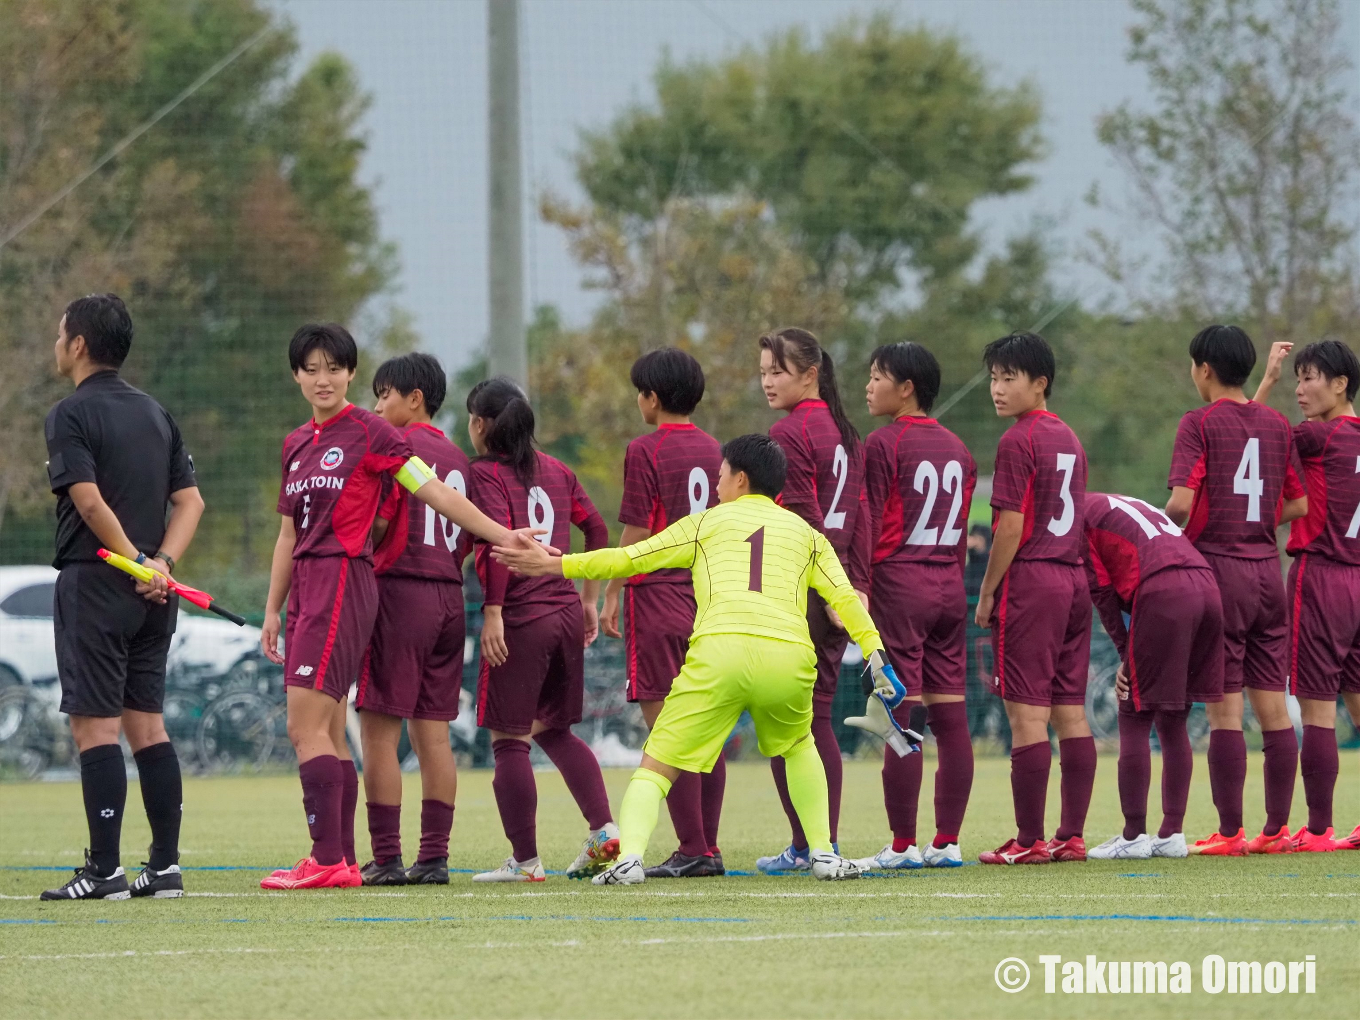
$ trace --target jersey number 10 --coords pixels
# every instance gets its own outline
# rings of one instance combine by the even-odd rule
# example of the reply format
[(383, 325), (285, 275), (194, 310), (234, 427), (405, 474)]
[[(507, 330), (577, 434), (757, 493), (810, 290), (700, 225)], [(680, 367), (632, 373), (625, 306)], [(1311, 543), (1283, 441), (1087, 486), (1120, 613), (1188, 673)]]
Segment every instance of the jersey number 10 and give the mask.
[[(436, 517), (438, 518), (439, 528), (446, 546), (450, 552), (454, 551), (461, 533), (461, 528), (450, 522), (442, 515), (437, 515), (433, 507), (425, 505), (425, 523), (423, 541), (425, 545), (433, 547), (436, 543)], [(454, 469), (445, 478), (445, 484), (466, 496), (467, 488), (465, 479), (461, 471)]]

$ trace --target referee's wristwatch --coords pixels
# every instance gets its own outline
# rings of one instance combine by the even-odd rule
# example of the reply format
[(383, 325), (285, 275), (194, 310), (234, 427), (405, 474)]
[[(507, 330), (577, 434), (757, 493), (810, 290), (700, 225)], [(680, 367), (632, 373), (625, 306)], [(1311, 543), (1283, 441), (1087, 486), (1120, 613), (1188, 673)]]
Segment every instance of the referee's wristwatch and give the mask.
[(167, 553), (162, 550), (158, 550), (154, 557), (161, 560), (167, 565), (169, 573), (173, 574), (176, 563), (175, 559)]

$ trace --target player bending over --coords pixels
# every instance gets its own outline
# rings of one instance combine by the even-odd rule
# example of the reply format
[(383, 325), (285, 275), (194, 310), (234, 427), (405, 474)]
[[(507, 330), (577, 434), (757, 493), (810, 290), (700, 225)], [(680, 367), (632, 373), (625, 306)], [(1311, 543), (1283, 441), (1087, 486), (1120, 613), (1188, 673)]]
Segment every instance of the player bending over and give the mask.
[[(448, 884), (448, 848), (457, 784), (456, 766), (449, 740), (449, 723), (459, 715), (465, 635), (462, 563), (471, 545), (462, 529), (419, 501), (405, 499), (406, 489), (394, 484), (375, 524), (378, 612), (356, 692), (363, 744), (363, 777), (373, 860), (360, 871), (365, 885)], [(467, 456), (430, 422), (445, 400), (446, 382), (441, 364), (429, 354), (411, 353), (385, 361), (374, 374), (375, 411), (402, 434), (417, 456), (450, 488), (466, 493), (469, 470)], [(404, 868), (400, 832), (402, 776), (398, 752), (403, 720), (419, 762), (422, 790), (420, 847), (410, 871)]]
[[(1056, 370), (1053, 352), (1042, 336), (1018, 332), (988, 344), (983, 356), (991, 375), (991, 393), (998, 416), (1015, 419), (998, 443), (992, 496), (994, 540), (975, 615), (977, 625), (992, 627), (995, 669), (993, 689), (1003, 699), (1012, 731), (1011, 778), (1018, 836), (978, 859), (987, 864), (1030, 864), (1085, 860), (1083, 829), (1094, 781), (1097, 754), (1084, 709), (1090, 650), (1092, 606), (1082, 565), (1084, 500), (1088, 466), (1084, 450), (1072, 430), (1046, 408)], [(1059, 737), (1062, 813), (1054, 840), (1045, 843), (1043, 833), (1051, 754), (1047, 729), (1051, 721)]]
[[(787, 457), (787, 480), (778, 502), (826, 536), (866, 608), (868, 586), (868, 514), (863, 508), (863, 449), (856, 430), (843, 409), (835, 381), (833, 360), (809, 331), (789, 327), (759, 338), (762, 389), (770, 407), (788, 414), (769, 429)], [(843, 657), (849, 639), (839, 618), (815, 591), (808, 596), (808, 627), (817, 657), (817, 683), (814, 691), (812, 733), (828, 779), (830, 836), (836, 846), (842, 784), (842, 760), (832, 721), (832, 708)], [(771, 760), (772, 773), (793, 832), (790, 846), (777, 855), (758, 858), (757, 867), (765, 873), (808, 869), (807, 839), (790, 796), (782, 756)]]
[[(491, 558), (489, 545), (478, 544), (477, 565), (484, 592), (477, 722), (491, 731), (495, 768), (493, 790), (512, 853), (500, 868), (473, 876), (476, 882), (544, 881), (545, 875), (536, 844), (536, 784), (530, 759), (530, 739), (537, 743), (556, 766), (591, 829), (581, 852), (566, 872), (570, 878), (593, 874), (617, 855), (618, 838), (598, 761), (588, 746), (569, 729), (583, 718), (584, 650), (598, 635), (598, 582), (586, 581), (580, 594), (569, 580), (513, 576)], [(508, 379), (496, 378), (478, 383), (468, 395), (469, 434), (479, 456), (472, 462), (472, 498), (490, 517), (509, 526), (542, 527), (541, 543), (569, 549), (571, 524), (582, 531), (588, 551), (608, 544), (607, 527), (571, 469), (534, 448), (534, 413), (520, 389)]]
[[(1343, 838), (1333, 839), (1332, 800), (1339, 767), (1335, 728), (1337, 693), (1341, 693), (1352, 718), (1360, 728), (1360, 563), (1360, 423), (1353, 404), (1360, 382), (1360, 362), (1353, 351), (1338, 340), (1309, 344), (1295, 358), (1296, 398), (1306, 420), (1293, 428), (1293, 439), (1303, 465), (1308, 497), (1308, 513), (1293, 522), (1287, 550), (1294, 558), (1288, 578), (1289, 690), (1298, 697), (1303, 720), (1301, 770), (1309, 813), (1308, 825), (1297, 831), (1291, 845), (1294, 852), (1360, 848), (1360, 825)], [(1263, 401), (1279, 374), (1279, 364), (1290, 345), (1277, 343), (1256, 399)]]
[[(1091, 859), (1138, 859), (1187, 856), (1183, 825), (1192, 773), (1192, 752), (1186, 725), (1191, 702), (1219, 703), (1223, 695), (1223, 615), (1216, 578), (1200, 554), (1163, 512), (1133, 497), (1092, 493), (1086, 496), (1084, 522), (1087, 545), (1085, 565), (1092, 598), (1122, 659), (1116, 679), (1120, 699), (1118, 785), (1125, 822), (1123, 833), (1087, 851)], [(1149, 838), (1146, 820), (1151, 771), (1149, 736), (1155, 724), (1162, 755), (1162, 822), (1156, 838)], [(1131, 614), (1126, 628), (1124, 614)]]
[(682, 771), (709, 772), (743, 711), (751, 713), (761, 754), (785, 759), (790, 796), (809, 838), (811, 870), (818, 879), (854, 878), (862, 869), (835, 854), (829, 834), (826, 775), (811, 736), (816, 657), (807, 628), (807, 589), (812, 586), (837, 611), (866, 655), (873, 655), (876, 683), (899, 704), (904, 692), (889, 666), (883, 665), (879, 637), (827, 540), (798, 517), (773, 503), (785, 481), (785, 458), (777, 443), (767, 436), (745, 435), (725, 444), (718, 486), (720, 506), (678, 521), (659, 534), (633, 546), (559, 558), (526, 542), (494, 550), (497, 559), (529, 576), (624, 577), (663, 568), (691, 570), (698, 607), (694, 635), (683, 667), (666, 699), (622, 803), (619, 861), (593, 879), (595, 884), (636, 884), (646, 879), (642, 861), (661, 803)]
[[(624, 526), (619, 545), (627, 547), (652, 536), (683, 516), (704, 511), (716, 503), (720, 445), (689, 420), (704, 392), (705, 380), (700, 364), (686, 352), (670, 347), (649, 352), (633, 364), (630, 377), (638, 391), (637, 404), (645, 422), (656, 430), (630, 442), (624, 461), (624, 486), (619, 519)], [(612, 579), (606, 589), (601, 624), (604, 634), (618, 638), (622, 602), (629, 700), (638, 703), (649, 728), (653, 726), (674, 680), (682, 667), (693, 629), (696, 609), (691, 576), (685, 570), (661, 570), (627, 579)], [(711, 773), (681, 773), (666, 801), (680, 845), (667, 861), (646, 870), (648, 878), (699, 877), (725, 874), (717, 839), (726, 775), (724, 758), (719, 754)]]
[[(312, 419), (285, 438), (282, 454), (282, 482), (277, 508), (283, 519), (274, 551), (261, 645), (269, 660), (285, 666), (288, 734), (298, 758), (306, 819), (312, 839), (312, 852), (292, 867), (262, 879), (263, 888), (288, 889), (361, 885), (354, 849), (354, 818), (358, 793), (357, 775), (346, 745), (345, 726), (348, 691), (358, 677), (379, 608), (371, 536), (386, 476), (391, 476), (449, 520), (483, 538), (504, 542), (511, 538), (508, 529), (486, 517), (459, 492), (435, 478), (402, 435), (382, 418), (347, 401), (346, 392), (357, 368), (358, 348), (349, 332), (337, 324), (305, 324), (289, 343), (289, 361), (295, 378), (312, 409)], [(280, 615), (287, 598), (285, 654), (279, 654)]]
[[(1205, 705), (1211, 731), (1207, 760), (1213, 800), (1219, 815), (1219, 830), (1190, 847), (1191, 854), (1230, 855), (1288, 850), (1288, 821), (1297, 769), (1298, 745), (1285, 700), (1288, 654), (1286, 604), (1275, 534), (1277, 525), (1306, 514), (1308, 501), (1291, 465), (1292, 443), (1290, 424), (1281, 413), (1246, 398), (1242, 388), (1257, 360), (1254, 345), (1246, 333), (1236, 326), (1210, 325), (1190, 341), (1191, 377), (1206, 406), (1188, 412), (1181, 420), (1173, 450), (1166, 514), (1184, 530), (1218, 578), (1223, 609), (1225, 646), (1223, 701)], [(1242, 731), (1244, 687), (1262, 728), (1266, 820), (1260, 835), (1247, 843), (1242, 805), (1246, 768), (1246, 746)]]
[(923, 852), (916, 847), (917, 809), (922, 778), (922, 755), (901, 756), (885, 747), (882, 775), (884, 800), (894, 841), (862, 866), (888, 869), (961, 866), (958, 838), (973, 779), (973, 756), (965, 704), (967, 600), (963, 580), (966, 522), (976, 482), (976, 463), (960, 439), (928, 416), (940, 387), (941, 372), (935, 356), (920, 344), (903, 342), (880, 347), (873, 352), (866, 395), (870, 415), (890, 418), (892, 423), (871, 433), (865, 441), (865, 486), (871, 525), (871, 613), (910, 698), (895, 713), (903, 726), (908, 723), (910, 708), (924, 700), (939, 752), (935, 784), (936, 836)]

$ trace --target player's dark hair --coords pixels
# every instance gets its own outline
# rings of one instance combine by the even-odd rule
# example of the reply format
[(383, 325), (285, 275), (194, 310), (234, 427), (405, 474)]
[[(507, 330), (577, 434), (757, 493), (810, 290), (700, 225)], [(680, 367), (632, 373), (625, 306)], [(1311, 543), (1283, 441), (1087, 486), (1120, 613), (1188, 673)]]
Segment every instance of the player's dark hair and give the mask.
[(313, 351), (320, 350), (329, 363), (351, 371), (357, 368), (358, 352), (355, 340), (345, 327), (337, 323), (305, 323), (295, 332), (290, 341), (288, 352), (290, 367), (294, 374), (304, 368), (308, 358)]
[(485, 437), (489, 452), (486, 458), (508, 464), (522, 484), (529, 488), (534, 483), (537, 467), (534, 432), (535, 416), (523, 391), (509, 378), (498, 376), (476, 384), (468, 394), (466, 407), (469, 414), (493, 421)]
[(1046, 381), (1044, 396), (1046, 400), (1050, 396), (1056, 373), (1055, 357), (1052, 348), (1044, 338), (1036, 333), (1017, 331), (989, 343), (983, 351), (984, 364), (989, 370), (996, 369), (1023, 373), (1033, 380), (1043, 377)]
[(742, 471), (746, 473), (752, 492), (774, 499), (779, 495), (785, 484), (787, 469), (787, 461), (784, 452), (777, 442), (767, 435), (757, 433), (739, 436), (725, 443), (721, 454), (732, 472)]
[(645, 354), (634, 362), (630, 374), (631, 382), (641, 394), (655, 394), (663, 410), (669, 413), (687, 416), (691, 414), (702, 398), (705, 388), (705, 377), (699, 362), (689, 354), (675, 347), (665, 347)]
[(929, 413), (939, 392), (941, 381), (941, 370), (937, 359), (928, 349), (917, 343), (906, 341), (880, 346), (872, 352), (870, 364), (891, 377), (899, 385), (908, 381), (913, 382), (916, 401), (922, 411)]
[(380, 397), (389, 390), (394, 389), (405, 398), (418, 389), (422, 394), (426, 411), (430, 416), (434, 416), (443, 404), (446, 393), (446, 378), (442, 367), (437, 359), (427, 353), (413, 352), (388, 359), (379, 366), (374, 375), (372, 387), (375, 396)]
[(99, 365), (115, 369), (120, 368), (130, 351), (134, 330), (130, 315), (124, 303), (117, 295), (106, 293), (90, 295), (71, 301), (65, 309), (65, 327), (68, 340), (82, 335), (91, 361)]
[(1214, 324), (1204, 328), (1193, 337), (1189, 346), (1189, 352), (1195, 365), (1209, 364), (1221, 384), (1228, 387), (1240, 387), (1246, 382), (1256, 362), (1257, 357), (1254, 344), (1246, 332), (1238, 326)]
[(834, 363), (831, 357), (821, 346), (815, 335), (808, 331), (797, 327), (786, 327), (760, 337), (758, 343), (761, 350), (769, 350), (776, 365), (787, 371), (790, 365), (800, 374), (814, 367), (818, 369), (819, 396), (826, 404), (847, 449), (855, 449), (860, 441), (858, 431), (846, 414), (836, 384)]
[(1360, 361), (1350, 347), (1338, 340), (1325, 340), (1309, 344), (1295, 356), (1294, 369), (1296, 376), (1306, 367), (1312, 367), (1328, 381), (1344, 376), (1347, 381), (1345, 392), (1347, 401), (1353, 402), (1360, 388)]

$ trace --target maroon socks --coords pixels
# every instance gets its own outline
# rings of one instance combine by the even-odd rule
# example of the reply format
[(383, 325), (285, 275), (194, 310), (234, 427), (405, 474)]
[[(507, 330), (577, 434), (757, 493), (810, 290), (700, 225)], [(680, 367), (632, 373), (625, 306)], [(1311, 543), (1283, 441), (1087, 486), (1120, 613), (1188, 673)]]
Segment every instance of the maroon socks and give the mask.
[(305, 813), (313, 844), (311, 856), (321, 865), (335, 865), (344, 860), (340, 823), (344, 783), (344, 776), (339, 759), (333, 755), (322, 755), (301, 763), (299, 767)]
[(1156, 711), (1155, 725), (1162, 756), (1162, 779), (1161, 783), (1163, 818), (1157, 837), (1164, 839), (1183, 830), (1193, 769), (1193, 754), (1186, 724), (1189, 712), (1188, 708), (1175, 711)]
[(355, 840), (355, 821), (357, 808), (359, 783), (357, 771), (353, 761), (349, 759), (340, 759), (343, 781), (343, 786), (340, 819), (340, 835), (342, 847), (346, 862), (352, 865), (357, 863)]
[(709, 852), (718, 852), (718, 832), (725, 791), (726, 776), (725, 757), (720, 753), (711, 772), (701, 775), (702, 792), (701, 797), (704, 836)]
[(373, 859), (376, 863), (381, 864), (401, 857), (400, 817), (401, 813), (401, 805), (385, 805), (367, 801), (366, 807)]
[(1219, 832), (1226, 837), (1236, 836), (1243, 827), (1243, 795), (1246, 772), (1246, 748), (1244, 736), (1241, 730), (1220, 729), (1211, 731), (1207, 760), (1213, 802), (1219, 814), (1220, 822)]
[(1266, 822), (1262, 832), (1270, 835), (1277, 834), (1288, 822), (1291, 808), (1299, 757), (1299, 747), (1295, 732), (1292, 725), (1286, 728), (1262, 732), (1264, 757), (1264, 795), (1266, 814)]
[(1123, 837), (1129, 841), (1146, 832), (1147, 803), (1151, 776), (1151, 759), (1149, 739), (1153, 723), (1154, 711), (1138, 712), (1121, 711), (1118, 716), (1119, 752), (1117, 775), (1121, 808), (1125, 821)]
[(454, 806), (438, 800), (424, 799), (422, 803), (421, 818), (421, 836), (419, 854), (417, 860), (421, 862), (447, 858), (449, 841), (454, 813)]
[(703, 783), (699, 774), (691, 772), (681, 772), (672, 785), (666, 801), (674, 829), (679, 840), (679, 852), (691, 858), (709, 853), (709, 845), (705, 838), (702, 804)]
[(909, 845), (915, 842), (920, 788), (922, 783), (923, 769), (922, 754), (916, 753), (901, 757), (890, 747), (884, 747), (882, 778), (885, 806), (890, 829), (893, 835), (895, 852), (903, 852), (896, 847)]
[(1046, 796), (1051, 764), (1051, 750), (1048, 740), (1019, 747), (1013, 747), (1011, 753), (1011, 781), (1018, 842), (1026, 847), (1032, 846), (1035, 841), (1043, 839)]
[(1097, 761), (1094, 736), (1088, 736), (1059, 740), (1061, 776), (1061, 817), (1056, 836), (1061, 841), (1082, 835), (1093, 790)]
[(1316, 835), (1322, 835), (1333, 823), (1332, 813), (1333, 793), (1339, 770), (1339, 755), (1335, 730), (1329, 727), (1305, 725), (1303, 729), (1303, 739), (1301, 757), (1301, 770), (1309, 815), (1308, 830)]
[(537, 791), (530, 758), (530, 744), (512, 737), (493, 741), (492, 746), (495, 763), (493, 789), (506, 836), (511, 843), (513, 856), (519, 863), (538, 857), (536, 843), (536, 817)]
[[(940, 846), (957, 841), (970, 795), (974, 771), (973, 750), (968, 728), (967, 708), (965, 702), (946, 702), (928, 706), (927, 724), (936, 741), (938, 756), (934, 793), (935, 822), (937, 834), (936, 845)], [(939, 843), (938, 835), (948, 837), (944, 844)]]
[(601, 771), (598, 761), (588, 745), (568, 729), (551, 729), (542, 732), (533, 737), (558, 770), (591, 829), (596, 831), (613, 820)]

